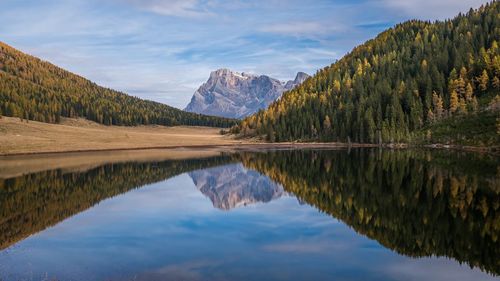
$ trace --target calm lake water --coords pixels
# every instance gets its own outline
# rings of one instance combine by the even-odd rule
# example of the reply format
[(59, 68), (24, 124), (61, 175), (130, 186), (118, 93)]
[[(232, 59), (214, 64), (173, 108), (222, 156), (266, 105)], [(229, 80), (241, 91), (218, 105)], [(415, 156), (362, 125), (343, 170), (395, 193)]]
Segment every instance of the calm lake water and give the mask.
[(393, 151), (373, 149), (349, 150), (292, 150), (222, 154), (210, 158), (142, 163), (125, 163), (109, 164), (84, 171), (53, 170), (0, 180), (0, 280), (231, 280), (500, 280), (500, 161), (496, 157), (474, 154), (439, 151)]

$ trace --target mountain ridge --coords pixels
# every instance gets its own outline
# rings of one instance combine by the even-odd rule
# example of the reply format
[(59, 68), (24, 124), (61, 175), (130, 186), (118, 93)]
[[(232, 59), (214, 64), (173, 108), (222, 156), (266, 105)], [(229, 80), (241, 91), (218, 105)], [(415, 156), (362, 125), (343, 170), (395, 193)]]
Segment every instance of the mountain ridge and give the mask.
[(266, 75), (259, 75), (236, 72), (226, 68), (222, 68), (211, 72), (208, 80), (200, 86), (193, 96), (189, 104), (185, 107), (185, 111), (229, 118), (242, 118), (247, 116), (267, 107), (272, 102), (279, 98), (283, 93), (292, 89), (299, 85), (310, 76), (303, 72), (297, 73), (295, 79), (285, 82), (280, 81)]
[(171, 126), (178, 125), (194, 125), (218, 127), (228, 127), (236, 124), (236, 120), (227, 119), (185, 112), (179, 109), (157, 102), (142, 99), (108, 88), (99, 86), (95, 83), (87, 79), (39, 58), (22, 52), (0, 41), (0, 115), (51, 123), (59, 123), (61, 117), (82, 117), (106, 125), (146, 125), (151, 124)]

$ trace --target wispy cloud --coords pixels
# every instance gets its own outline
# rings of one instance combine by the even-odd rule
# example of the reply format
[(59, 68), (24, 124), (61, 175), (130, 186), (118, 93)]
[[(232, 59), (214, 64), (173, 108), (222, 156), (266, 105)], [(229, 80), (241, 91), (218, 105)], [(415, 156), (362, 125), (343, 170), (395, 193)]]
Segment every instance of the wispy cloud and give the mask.
[(472, 7), (476, 8), (487, 2), (483, 0), (438, 0), (440, 1), (432, 0), (382, 0), (383, 5), (387, 6), (387, 7), (401, 12), (405, 15), (415, 18), (427, 20), (446, 19), (454, 16), (460, 12), (464, 12)]
[(298, 36), (313, 34), (318, 33), (316, 32), (323, 33), (327, 33), (328, 31), (324, 29), (322, 25), (318, 22), (292, 22), (288, 23), (280, 23), (268, 26), (263, 27), (260, 31), (280, 34)]
[(269, 24), (262, 27), (258, 30), (265, 33), (270, 33), (280, 35), (291, 36), (301, 38), (317, 38), (319, 39), (325, 36), (347, 32), (351, 28), (340, 21), (292, 21), (292, 22)]
[(135, 5), (143, 9), (162, 15), (178, 17), (198, 18), (207, 16), (212, 14), (197, 0), (124, 0), (127, 2)]

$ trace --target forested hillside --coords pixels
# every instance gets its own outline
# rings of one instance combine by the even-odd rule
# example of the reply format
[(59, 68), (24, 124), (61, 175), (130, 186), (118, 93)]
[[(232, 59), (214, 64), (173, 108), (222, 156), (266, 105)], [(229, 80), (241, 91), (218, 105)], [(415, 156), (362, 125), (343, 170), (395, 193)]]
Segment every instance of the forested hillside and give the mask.
[[(356, 48), (340, 60), (321, 70), (294, 90), (286, 93), (266, 110), (245, 119), (240, 125), (233, 128), (231, 132), (249, 136), (264, 136), (270, 141), (314, 140), (370, 143), (387, 142), (436, 141), (490, 145), (499, 143), (500, 120), (498, 111), (500, 107), (500, 2), (496, 1), (445, 22), (428, 22), (413, 20), (396, 26), (382, 33), (377, 37)], [(468, 120), (476, 120), (474, 124), (461, 125)], [(449, 124), (444, 130), (441, 124)]]
[(237, 124), (235, 120), (190, 113), (159, 103), (142, 99), (109, 89), (101, 87), (90, 81), (37, 58), (25, 54), (5, 44), (0, 41), (0, 115), (19, 117), (25, 119), (53, 123), (58, 123), (61, 117), (83, 117), (107, 125), (126, 125), (155, 124), (171, 126), (176, 125), (193, 125), (223, 127), (228, 127)]

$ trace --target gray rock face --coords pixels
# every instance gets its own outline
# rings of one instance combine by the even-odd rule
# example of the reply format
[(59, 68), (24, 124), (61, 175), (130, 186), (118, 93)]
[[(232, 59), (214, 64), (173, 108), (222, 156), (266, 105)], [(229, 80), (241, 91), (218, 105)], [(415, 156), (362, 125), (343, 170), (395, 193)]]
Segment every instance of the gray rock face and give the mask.
[(233, 164), (191, 172), (189, 174), (194, 183), (200, 191), (212, 201), (213, 206), (219, 209), (226, 210), (259, 202), (269, 202), (283, 196), (285, 192), (282, 186), (275, 183), (267, 177), (262, 175), (255, 171), (245, 169), (241, 163), (239, 164)]
[(290, 90), (304, 82), (309, 76), (305, 73), (299, 72), (294, 80), (285, 83), (265, 75), (260, 76), (234, 72), (227, 69), (220, 69), (211, 73), (208, 81), (201, 86), (194, 94), (190, 102), (184, 110), (186, 111), (224, 117), (235, 118), (243, 118), (269, 106), (270, 104), (281, 96), (283, 92)]

